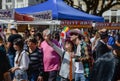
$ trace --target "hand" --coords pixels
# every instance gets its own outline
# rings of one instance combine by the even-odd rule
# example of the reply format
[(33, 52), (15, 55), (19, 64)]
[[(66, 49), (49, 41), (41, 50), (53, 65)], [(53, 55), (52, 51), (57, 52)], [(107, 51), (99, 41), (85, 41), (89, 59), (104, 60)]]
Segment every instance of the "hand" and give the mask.
[(38, 76), (38, 77), (37, 81), (43, 81), (43, 77), (42, 76)]
[(14, 67), (9, 70), (10, 71), (13, 73), (16, 71), (14, 70), (20, 69), (18, 67)]

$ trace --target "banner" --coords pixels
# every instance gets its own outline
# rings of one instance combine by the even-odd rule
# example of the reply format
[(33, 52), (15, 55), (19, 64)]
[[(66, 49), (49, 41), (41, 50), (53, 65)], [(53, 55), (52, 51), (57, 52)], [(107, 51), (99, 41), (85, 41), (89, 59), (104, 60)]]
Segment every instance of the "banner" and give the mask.
[(97, 29), (103, 29), (101, 28), (112, 29), (120, 29), (120, 23), (96, 23), (95, 26)]
[(91, 28), (92, 26), (92, 21), (84, 21), (72, 20), (63, 20), (62, 22), (61, 20), (61, 25), (62, 27), (67, 26), (71, 28)]
[(52, 20), (52, 11), (50, 10), (46, 11), (35, 13), (31, 14), (29, 14), (33, 16), (34, 20), (34, 21), (41, 20)]
[(12, 13), (13, 13), (12, 9), (10, 10), (4, 10), (0, 9), (0, 19), (12, 19)]

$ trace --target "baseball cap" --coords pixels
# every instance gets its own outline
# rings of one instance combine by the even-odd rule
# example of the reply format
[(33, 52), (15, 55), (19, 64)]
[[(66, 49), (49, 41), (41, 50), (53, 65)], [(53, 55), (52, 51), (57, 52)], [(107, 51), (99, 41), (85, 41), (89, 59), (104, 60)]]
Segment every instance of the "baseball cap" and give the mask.
[(10, 29), (16, 29), (16, 28), (13, 24), (12, 26), (11, 24)]

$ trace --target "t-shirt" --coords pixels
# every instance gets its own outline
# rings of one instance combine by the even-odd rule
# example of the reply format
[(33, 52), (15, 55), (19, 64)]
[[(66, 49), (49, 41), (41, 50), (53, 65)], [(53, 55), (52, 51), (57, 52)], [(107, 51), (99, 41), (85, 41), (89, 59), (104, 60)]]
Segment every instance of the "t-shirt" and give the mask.
[[(61, 59), (59, 55), (60, 54), (57, 54), (53, 48), (49, 45), (48, 44), (46, 41), (44, 41), (41, 43), (41, 47), (43, 51), (44, 56), (43, 54), (43, 58), (44, 66), (44, 71), (47, 72), (51, 71), (58, 70), (60, 69), (60, 65), (61, 61), (60, 63)], [(57, 41), (53, 40), (52, 42), (58, 46), (59, 46)]]
[(15, 54), (16, 51), (15, 50), (13, 47), (13, 43), (15, 39), (20, 38), (22, 39), (22, 36), (18, 34), (11, 34), (8, 38), (8, 42), (12, 43), (11, 44), (10, 48), (8, 48), (8, 54)]

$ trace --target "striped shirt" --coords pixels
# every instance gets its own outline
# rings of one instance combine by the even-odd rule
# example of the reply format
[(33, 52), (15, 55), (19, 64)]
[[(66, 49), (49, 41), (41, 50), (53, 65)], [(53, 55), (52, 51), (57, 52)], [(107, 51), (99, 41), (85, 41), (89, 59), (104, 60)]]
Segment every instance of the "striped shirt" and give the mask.
[(43, 52), (38, 48), (36, 48), (36, 50), (29, 54), (30, 63), (29, 66), (29, 70), (27, 70), (31, 73), (35, 71), (39, 72), (39, 75), (42, 76), (43, 76), (44, 67), (43, 62)]

